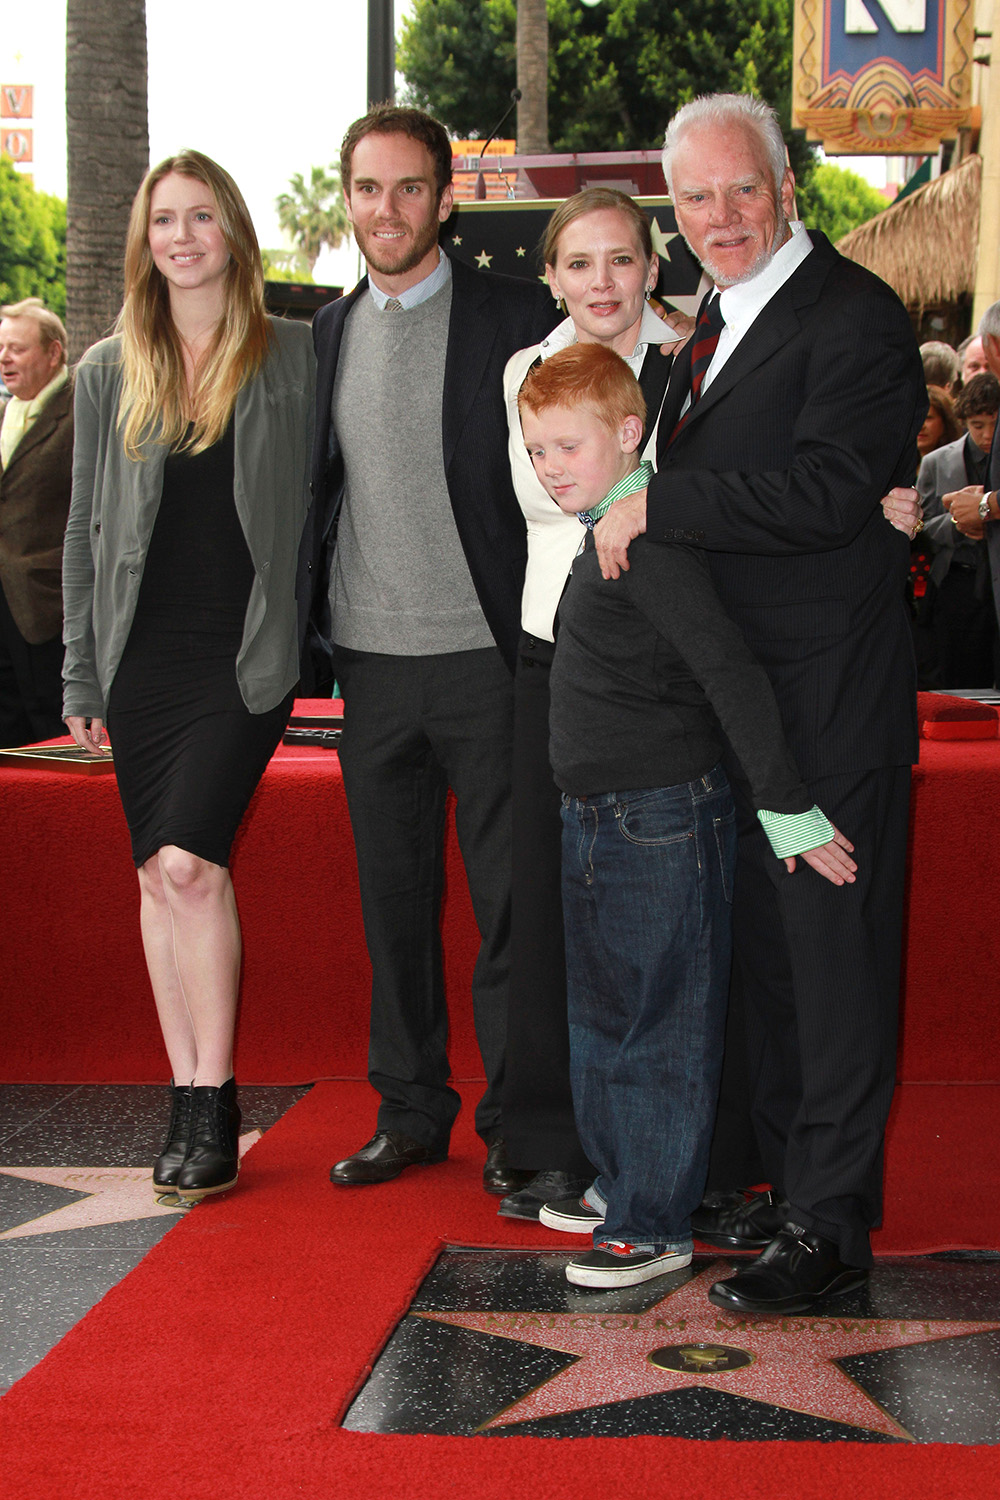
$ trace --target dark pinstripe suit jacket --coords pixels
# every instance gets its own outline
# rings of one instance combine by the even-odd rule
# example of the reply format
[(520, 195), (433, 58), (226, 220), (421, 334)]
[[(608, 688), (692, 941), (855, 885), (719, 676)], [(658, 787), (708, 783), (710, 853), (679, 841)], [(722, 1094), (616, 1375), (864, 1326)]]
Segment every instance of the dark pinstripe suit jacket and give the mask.
[[(661, 453), (649, 491), (647, 530), (652, 539), (685, 541), (706, 548), (718, 593), (774, 685), (790, 745), (804, 777), (812, 778), (909, 763), (917, 758), (914, 664), (903, 590), (909, 558), (906, 537), (885, 523), (879, 502), (890, 486), (911, 483), (916, 465), (915, 438), (927, 406), (924, 379), (909, 318), (894, 292), (868, 271), (838, 254), (822, 234), (812, 233), (814, 248), (753, 324), (695, 408), (674, 444)], [(671, 433), (690, 384), (690, 346), (675, 360), (660, 422), (661, 438)]]
[[(550, 293), (540, 285), (480, 272), (452, 259), (453, 286), (445, 369), (442, 420), (443, 453), (447, 484), (457, 528), (483, 612), (500, 650), (513, 670), (517, 641), (526, 556), (526, 526), (514, 493), (507, 453), (508, 434), (502, 387), (503, 368), (512, 353), (545, 337), (558, 319)], [(331, 425), (331, 403), (344, 325), (351, 308), (368, 286), (365, 278), (350, 295), (322, 308), (312, 324), (317, 358), (317, 413), (312, 482), (313, 500), (302, 541), (298, 586), (300, 637), (304, 644), (303, 683), (308, 691), (311, 665), (329, 637), (328, 589), (338, 512), (343, 499), (344, 467), (339, 443)]]

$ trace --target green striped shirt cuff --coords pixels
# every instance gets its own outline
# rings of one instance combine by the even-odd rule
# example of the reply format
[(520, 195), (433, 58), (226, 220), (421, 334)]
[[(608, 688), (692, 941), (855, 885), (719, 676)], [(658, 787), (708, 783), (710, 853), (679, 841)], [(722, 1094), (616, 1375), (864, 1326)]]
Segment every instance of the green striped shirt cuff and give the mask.
[(835, 829), (817, 805), (808, 811), (798, 814), (785, 814), (761, 809), (757, 814), (776, 857), (785, 858), (799, 854), (826, 843), (834, 837)]

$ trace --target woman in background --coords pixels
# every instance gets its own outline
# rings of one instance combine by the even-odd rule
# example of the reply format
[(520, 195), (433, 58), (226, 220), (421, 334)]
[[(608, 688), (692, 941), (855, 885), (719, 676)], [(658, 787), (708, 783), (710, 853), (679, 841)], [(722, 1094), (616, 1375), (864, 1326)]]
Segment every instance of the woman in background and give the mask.
[(232, 1186), (237, 1178), (240, 1116), (231, 1066), (242, 941), (228, 861), (236, 829), (285, 726), (298, 673), (294, 592), (296, 555), (307, 504), (314, 378), (309, 328), (266, 316), (259, 249), (247, 207), (229, 173), (198, 152), (188, 151), (163, 162), (147, 175), (133, 204), (126, 247), (125, 296), (115, 335), (90, 349), (77, 369), (73, 492), (64, 550), (65, 644), (64, 719), (81, 748), (99, 750), (108, 725), (140, 889), (140, 923), (148, 971), (172, 1074), (170, 1126), (153, 1172), (154, 1192), (194, 1200)]

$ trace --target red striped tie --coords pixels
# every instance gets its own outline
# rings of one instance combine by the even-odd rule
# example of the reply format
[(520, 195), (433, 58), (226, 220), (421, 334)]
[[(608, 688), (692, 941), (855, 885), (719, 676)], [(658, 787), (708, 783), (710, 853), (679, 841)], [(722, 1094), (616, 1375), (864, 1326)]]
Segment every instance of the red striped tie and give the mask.
[(673, 442), (699, 399), (705, 376), (714, 356), (725, 321), (721, 312), (721, 297), (713, 292), (699, 315), (693, 339), (691, 362), (691, 398), (689, 406), (677, 423), (669, 441)]

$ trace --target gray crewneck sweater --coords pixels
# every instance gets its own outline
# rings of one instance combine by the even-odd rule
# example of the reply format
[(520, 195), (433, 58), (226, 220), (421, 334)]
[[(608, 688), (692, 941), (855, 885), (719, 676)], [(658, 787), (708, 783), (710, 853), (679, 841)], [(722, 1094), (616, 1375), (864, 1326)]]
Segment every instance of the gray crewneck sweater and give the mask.
[(454, 520), (443, 463), (441, 415), (451, 293), (450, 279), (446, 286), (411, 311), (380, 311), (370, 296), (359, 297), (346, 322), (330, 411), (345, 461), (345, 492), (331, 582), (332, 637), (335, 643), (352, 649), (399, 655), (434, 655), (495, 645), (482, 612)]

